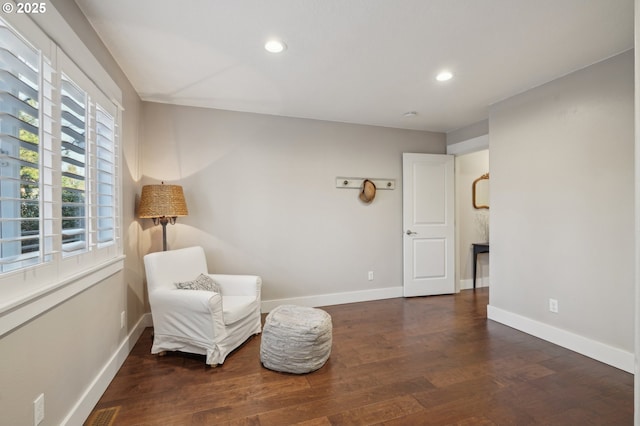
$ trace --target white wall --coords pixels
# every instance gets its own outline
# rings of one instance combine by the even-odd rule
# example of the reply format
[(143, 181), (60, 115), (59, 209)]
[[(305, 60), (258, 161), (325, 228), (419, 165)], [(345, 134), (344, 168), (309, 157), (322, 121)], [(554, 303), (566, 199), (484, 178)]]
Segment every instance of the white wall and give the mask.
[[(635, 96), (635, 154), (634, 158), (635, 162), (635, 203), (636, 207), (635, 216), (635, 293), (635, 368), (634, 393), (634, 425), (640, 425), (640, 318), (640, 89), (640, 56), (635, 55), (635, 88), (634, 92)], [(635, 0), (634, 5), (635, 16), (634, 17), (634, 45), (638, 46), (640, 39), (640, 0)]]
[[(632, 371), (634, 346), (634, 194), (633, 51), (629, 51), (494, 105), (490, 112), (491, 162), (491, 277), (490, 316), (543, 337), (560, 336), (556, 343), (571, 346), (589, 355)], [(549, 312), (549, 297), (559, 301), (559, 314)]]
[(448, 132), (446, 136), (446, 141), (448, 146), (454, 145), (462, 143), (487, 135), (489, 130), (489, 123), (488, 119), (477, 122), (452, 131)]
[[(145, 312), (145, 296), (140, 259), (138, 253), (138, 239), (139, 227), (134, 219), (134, 204), (138, 186), (138, 131), (140, 99), (76, 5), (73, 0), (52, 0), (53, 4), (122, 89), (124, 109), (122, 128), (123, 164), (123, 213), (122, 224), (124, 231), (125, 269), (0, 338), (0, 423), (8, 425), (33, 425), (33, 401), (42, 392), (45, 396), (45, 417), (42, 426), (62, 424), (66, 420), (71, 424), (81, 424), (84, 420), (108, 383), (108, 376), (117, 370), (117, 354), (126, 353), (132, 333), (136, 333), (136, 326)], [(120, 329), (120, 314), (126, 311), (127, 323), (124, 329)], [(64, 48), (69, 41), (57, 38), (56, 42)], [(72, 58), (79, 53), (70, 49), (66, 51)], [(49, 7), (47, 14), (53, 13)]]
[[(473, 288), (473, 252), (471, 244), (476, 243), (487, 242), (482, 224), (489, 222), (489, 209), (474, 209), (472, 201), (472, 182), (489, 171), (489, 149), (475, 152), (455, 157), (456, 217), (456, 254), (457, 275), (459, 283), (459, 289)], [(489, 286), (490, 267), (488, 254), (479, 254), (477, 265), (477, 287)]]
[[(301, 304), (329, 304), (355, 300), (400, 296), (402, 283), (402, 152), (445, 153), (445, 134), (355, 125), (151, 103), (143, 103), (144, 138), (142, 149), (144, 182), (172, 181), (183, 185), (190, 213), (168, 229), (169, 249), (197, 244), (205, 246), (210, 268), (218, 272), (260, 274), (263, 278), (263, 301), (274, 301), (290, 298)], [(338, 176), (396, 179), (396, 190), (378, 190), (375, 200), (369, 206), (359, 202), (357, 190), (337, 189), (335, 181)], [(161, 230), (147, 223), (145, 251), (160, 250)], [(367, 271), (374, 271), (374, 281), (367, 281)]]

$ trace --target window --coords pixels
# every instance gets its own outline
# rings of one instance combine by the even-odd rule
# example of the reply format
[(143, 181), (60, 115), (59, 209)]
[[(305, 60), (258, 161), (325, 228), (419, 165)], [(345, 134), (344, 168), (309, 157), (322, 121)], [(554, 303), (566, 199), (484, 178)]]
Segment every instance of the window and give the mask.
[[(119, 145), (120, 91), (88, 51), (71, 59), (27, 16), (13, 14), (0, 17), (0, 317), (12, 316), (16, 307), (65, 287), (63, 297), (68, 297), (117, 270), (109, 266), (122, 259), (119, 180), (120, 164)], [(93, 73), (90, 77), (76, 64), (86, 62)], [(62, 19), (52, 8), (47, 10), (47, 19)], [(26, 319), (34, 313), (35, 309), (27, 309)], [(52, 300), (51, 304), (59, 303), (60, 299)], [(101, 82), (106, 91), (97, 85)]]
[(117, 108), (66, 55), (58, 52), (58, 66), (61, 71), (60, 96), (61, 113), (60, 128), (60, 146), (61, 168), (60, 173), (61, 195), (61, 246), (63, 259), (79, 256), (84, 256), (119, 244), (118, 195), (118, 155), (116, 118)]
[[(4, 161), (0, 165), (1, 173), (0, 177), (1, 227), (0, 250), (1, 273), (49, 261), (53, 258), (48, 247), (54, 252), (61, 252), (63, 258), (87, 252), (116, 242), (115, 160), (116, 156), (114, 116), (94, 100), (101, 95), (91, 82), (62, 52), (58, 52), (60, 76), (59, 81), (46, 81), (45, 73), (40, 72), (40, 63), (46, 59), (1, 20), (1, 42), (0, 131)], [(53, 139), (53, 146), (59, 145), (59, 155), (54, 155), (40, 142), (46, 130), (40, 124), (40, 117), (44, 113), (39, 107), (43, 101), (56, 105), (59, 116), (49, 121), (58, 129), (58, 137)], [(56, 192), (50, 188), (43, 190), (46, 183), (41, 177), (47, 168), (52, 176), (59, 175), (59, 199), (52, 202), (51, 209), (44, 208), (44, 194)], [(45, 99), (40, 87), (49, 82), (54, 88), (52, 99)], [(53, 221), (50, 234), (45, 233), (44, 221)], [(82, 82), (76, 82), (68, 73), (75, 75)], [(53, 244), (46, 244), (45, 240), (53, 237)], [(59, 224), (53, 220), (57, 217), (61, 219)], [(60, 229), (58, 238), (55, 228)]]

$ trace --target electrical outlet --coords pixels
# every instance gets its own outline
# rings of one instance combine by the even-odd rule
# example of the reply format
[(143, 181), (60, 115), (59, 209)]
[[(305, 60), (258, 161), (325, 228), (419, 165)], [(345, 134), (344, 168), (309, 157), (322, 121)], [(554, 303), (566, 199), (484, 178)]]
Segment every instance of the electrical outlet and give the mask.
[(368, 274), (368, 279), (369, 281), (373, 281), (374, 279), (374, 273), (373, 271), (369, 271)]
[(44, 394), (40, 394), (33, 402), (34, 410), (34, 425), (37, 426), (44, 420), (45, 407), (44, 406)]
[(126, 312), (124, 311), (122, 311), (120, 317), (120, 324), (122, 330), (125, 326), (126, 322)]
[(554, 299), (549, 299), (549, 311), (554, 313), (558, 313), (558, 300)]

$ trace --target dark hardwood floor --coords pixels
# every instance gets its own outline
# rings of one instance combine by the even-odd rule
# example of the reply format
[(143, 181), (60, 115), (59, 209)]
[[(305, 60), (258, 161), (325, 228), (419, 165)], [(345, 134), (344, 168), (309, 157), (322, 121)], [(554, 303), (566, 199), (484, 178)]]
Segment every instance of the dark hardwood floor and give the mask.
[(333, 321), (333, 351), (326, 365), (318, 371), (305, 375), (283, 374), (264, 369), (259, 360), (260, 336), (255, 337), (229, 356), (222, 367), (206, 368), (203, 357), (180, 354), (157, 357), (150, 354), (151, 329), (147, 329), (94, 410), (119, 407), (114, 425), (283, 425), (294, 424), (317, 425), (417, 425), (422, 424), (445, 425), (633, 425), (633, 376), (617, 369), (486, 319), (488, 289), (466, 290), (455, 296), (403, 298), (325, 307)]

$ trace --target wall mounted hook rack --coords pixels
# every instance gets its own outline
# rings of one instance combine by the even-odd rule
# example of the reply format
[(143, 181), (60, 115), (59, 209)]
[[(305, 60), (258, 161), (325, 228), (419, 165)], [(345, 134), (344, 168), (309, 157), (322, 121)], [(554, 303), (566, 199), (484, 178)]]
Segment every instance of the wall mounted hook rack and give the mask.
[(364, 180), (367, 179), (374, 183), (376, 187), (376, 190), (395, 190), (395, 179), (375, 178), (346, 177), (336, 177), (336, 188), (357, 189), (361, 188)]

